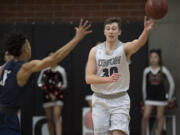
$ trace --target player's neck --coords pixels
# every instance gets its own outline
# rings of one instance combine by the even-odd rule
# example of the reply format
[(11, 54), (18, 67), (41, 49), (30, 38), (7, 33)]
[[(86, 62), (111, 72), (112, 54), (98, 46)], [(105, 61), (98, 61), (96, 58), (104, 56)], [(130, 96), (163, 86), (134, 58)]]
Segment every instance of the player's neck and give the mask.
[(161, 66), (157, 65), (151, 65), (151, 68), (153, 69), (157, 69)]
[(19, 61), (23, 61), (27, 62), (28, 61), (25, 57), (21, 55), (22, 56), (16, 57), (14, 57), (14, 61), (16, 62)]
[(119, 41), (120, 40), (115, 40), (117, 41), (111, 42), (106, 41), (106, 50), (108, 50), (113, 51), (116, 47)]
[(54, 65), (50, 67), (53, 69), (56, 69), (56, 66), (58, 65)]

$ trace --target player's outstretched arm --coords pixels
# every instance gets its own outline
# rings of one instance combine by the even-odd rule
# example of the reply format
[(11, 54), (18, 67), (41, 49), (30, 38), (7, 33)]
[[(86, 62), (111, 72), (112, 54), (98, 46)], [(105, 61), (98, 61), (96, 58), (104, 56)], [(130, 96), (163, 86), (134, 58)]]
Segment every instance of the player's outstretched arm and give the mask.
[(24, 64), (24, 66), (31, 67), (31, 72), (37, 72), (45, 68), (55, 64), (63, 60), (72, 50), (87, 34), (91, 33), (92, 32), (88, 29), (92, 26), (89, 24), (88, 25), (88, 21), (83, 22), (82, 18), (79, 25), (79, 27), (74, 28), (76, 29), (76, 33), (74, 37), (74, 38), (61, 48), (58, 50), (52, 55), (47, 57), (42, 60), (35, 60), (30, 62), (26, 64)]
[(139, 37), (139, 38), (131, 42), (127, 42), (124, 47), (126, 54), (128, 57), (129, 58), (135, 53), (142, 47), (144, 46), (148, 38), (150, 32), (154, 26), (154, 21), (153, 19), (149, 19), (149, 21), (145, 15), (144, 22), (144, 29), (142, 33)]
[(70, 41), (68, 43), (58, 50), (52, 55), (45, 58), (41, 60), (33, 60), (24, 64), (23, 65), (19, 71), (17, 76), (18, 84), (21, 86), (23, 86), (29, 78), (30, 75), (34, 72), (38, 72), (45, 68), (55, 64), (63, 60), (72, 50), (86, 35), (92, 32), (92, 31), (88, 29), (92, 26), (88, 23), (88, 21), (83, 22), (82, 18), (79, 25), (79, 27), (74, 28), (76, 29), (76, 33), (73, 39)]
[(110, 77), (105, 77), (97, 76), (96, 73), (96, 61), (95, 57), (96, 53), (96, 48), (94, 48), (96, 47), (92, 48), (89, 54), (88, 62), (87, 65), (86, 70), (86, 74), (85, 79), (87, 84), (100, 84), (107, 83), (116, 82), (119, 78), (119, 74), (117, 73), (112, 74)]

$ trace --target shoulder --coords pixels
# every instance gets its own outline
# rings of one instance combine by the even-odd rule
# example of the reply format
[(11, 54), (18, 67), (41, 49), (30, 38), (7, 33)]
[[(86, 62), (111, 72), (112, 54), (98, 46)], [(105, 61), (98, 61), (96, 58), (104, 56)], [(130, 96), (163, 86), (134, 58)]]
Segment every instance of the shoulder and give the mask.
[(89, 56), (95, 56), (97, 48), (97, 46), (93, 47), (92, 47), (89, 53)]
[(25, 70), (26, 68), (28, 70), (32, 67), (37, 63), (37, 60), (34, 60), (27, 62), (21, 65), (23, 66), (20, 68)]
[(150, 67), (146, 67), (144, 70), (144, 74), (148, 74), (146, 73), (150, 72)]
[(59, 65), (56, 67), (57, 72), (58, 71), (65, 71), (65, 68)]
[(118, 46), (121, 47), (125, 45), (127, 43), (125, 43), (121, 41), (119, 41)]
[(26, 63), (24, 61), (20, 61), (15, 64), (15, 69), (18, 68), (24, 67), (22, 66)]
[(162, 70), (164, 74), (165, 72), (165, 74), (170, 72), (169, 71), (165, 66), (162, 66)]
[(101, 42), (103, 43), (99, 43), (99, 44), (95, 46), (95, 48), (100, 49), (104, 49), (104, 46), (105, 42)]
[(92, 48), (91, 47), (90, 54), (95, 56), (97, 52), (104, 52), (106, 50), (105, 47), (105, 42), (103, 42), (97, 45)]
[(124, 43), (120, 41), (119, 41), (116, 49), (119, 49), (124, 51), (125, 53), (125, 43)]
[(87, 63), (86, 68), (92, 65), (92, 62), (94, 64), (96, 60), (96, 52), (97, 48), (96, 47), (92, 47), (94, 48), (90, 48), (92, 49), (90, 50)]

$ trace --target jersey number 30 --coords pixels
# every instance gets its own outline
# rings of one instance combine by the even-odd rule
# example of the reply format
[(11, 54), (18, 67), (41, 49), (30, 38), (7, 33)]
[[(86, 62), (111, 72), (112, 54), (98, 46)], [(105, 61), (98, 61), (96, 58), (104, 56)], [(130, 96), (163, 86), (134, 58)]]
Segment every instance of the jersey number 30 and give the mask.
[(118, 73), (118, 68), (116, 67), (111, 67), (110, 69), (104, 68), (103, 70), (104, 74), (103, 75), (104, 77), (108, 77), (112, 75), (114, 73)]

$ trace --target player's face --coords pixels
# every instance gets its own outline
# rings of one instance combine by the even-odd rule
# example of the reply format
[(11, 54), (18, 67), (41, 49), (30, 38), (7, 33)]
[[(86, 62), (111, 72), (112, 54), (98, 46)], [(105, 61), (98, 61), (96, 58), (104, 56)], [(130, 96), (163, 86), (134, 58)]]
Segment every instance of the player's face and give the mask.
[(117, 41), (119, 36), (121, 33), (121, 31), (118, 26), (118, 23), (115, 22), (110, 24), (105, 25), (104, 31), (104, 35), (105, 35), (107, 41), (109, 42), (113, 42)]
[(157, 53), (151, 53), (150, 56), (150, 64), (151, 66), (155, 66), (159, 65), (159, 59), (160, 61), (159, 56)]
[(13, 56), (9, 54), (7, 53), (9, 52), (5, 52), (4, 58), (5, 62), (7, 62), (12, 59), (13, 59)]

